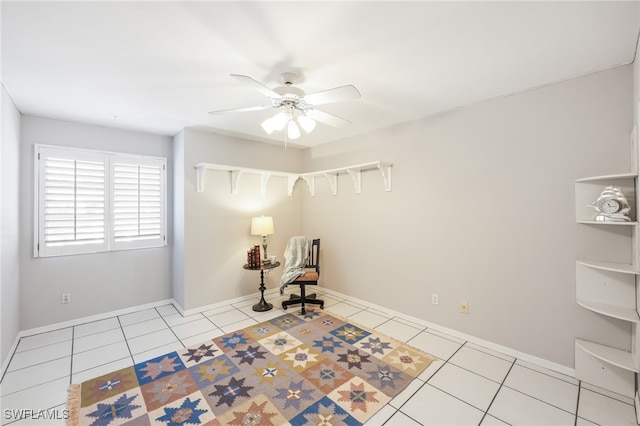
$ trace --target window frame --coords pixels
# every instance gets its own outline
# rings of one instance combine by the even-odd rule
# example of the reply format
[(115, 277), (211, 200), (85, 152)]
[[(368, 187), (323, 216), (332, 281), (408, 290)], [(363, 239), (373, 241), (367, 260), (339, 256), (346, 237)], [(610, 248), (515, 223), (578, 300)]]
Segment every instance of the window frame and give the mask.
[[(167, 247), (167, 158), (161, 157), (70, 147), (34, 144), (34, 225), (33, 254), (34, 258), (44, 258), (51, 257), (139, 249)], [(45, 160), (53, 156), (63, 159), (81, 161), (95, 161), (102, 162), (104, 173), (104, 241), (100, 244), (84, 244), (71, 242), (55, 247), (48, 246), (45, 241), (44, 227), (45, 221), (44, 202)], [(116, 241), (114, 226), (114, 199), (115, 195), (114, 174), (114, 167), (115, 163), (157, 168), (160, 174), (159, 181), (159, 226), (160, 230), (158, 237), (149, 238), (145, 237), (133, 237), (126, 241)]]

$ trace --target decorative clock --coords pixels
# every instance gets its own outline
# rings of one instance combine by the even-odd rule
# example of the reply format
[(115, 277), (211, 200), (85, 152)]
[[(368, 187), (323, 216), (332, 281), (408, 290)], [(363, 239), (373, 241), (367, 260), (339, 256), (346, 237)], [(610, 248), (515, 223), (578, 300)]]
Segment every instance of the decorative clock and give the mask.
[(599, 214), (595, 217), (595, 221), (631, 222), (629, 215), (631, 208), (626, 198), (619, 187), (611, 186), (607, 186), (599, 196), (595, 202), (588, 205), (594, 208)]

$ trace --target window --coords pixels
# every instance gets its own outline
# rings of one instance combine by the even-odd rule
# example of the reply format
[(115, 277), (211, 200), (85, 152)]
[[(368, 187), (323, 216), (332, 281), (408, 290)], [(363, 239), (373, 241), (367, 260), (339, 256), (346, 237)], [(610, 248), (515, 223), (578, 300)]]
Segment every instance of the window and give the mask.
[(42, 257), (139, 248), (166, 246), (166, 159), (160, 158), (52, 147), (37, 145), (36, 150), (36, 224), (34, 256)]

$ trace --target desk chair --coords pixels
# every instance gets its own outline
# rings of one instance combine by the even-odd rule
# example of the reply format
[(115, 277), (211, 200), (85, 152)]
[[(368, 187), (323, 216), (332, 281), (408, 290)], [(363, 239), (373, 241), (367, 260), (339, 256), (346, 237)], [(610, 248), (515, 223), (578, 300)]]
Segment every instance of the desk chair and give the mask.
[(289, 284), (292, 285), (300, 285), (300, 295), (292, 294), (289, 299), (282, 302), (282, 307), (285, 311), (289, 305), (301, 304), (301, 313), (306, 315), (305, 304), (319, 305), (322, 310), (324, 307), (324, 301), (316, 298), (317, 294), (306, 295), (306, 285), (317, 285), (320, 271), (319, 266), (320, 243), (320, 239), (314, 239), (310, 248), (305, 274), (299, 277), (294, 281)]

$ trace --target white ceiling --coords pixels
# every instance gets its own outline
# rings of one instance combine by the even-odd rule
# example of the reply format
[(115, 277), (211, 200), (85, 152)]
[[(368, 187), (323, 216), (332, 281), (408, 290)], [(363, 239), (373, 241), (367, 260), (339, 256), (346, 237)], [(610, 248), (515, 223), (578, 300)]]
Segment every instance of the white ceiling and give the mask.
[(229, 2), (153, 2), (1, 1), (1, 79), (21, 113), (173, 135), (187, 126), (272, 143), (283, 143), (283, 131), (267, 136), (259, 125), (272, 111), (211, 115), (207, 111), (262, 105), (267, 97), (229, 77), (231, 73), (248, 75), (272, 88), (280, 85), (279, 74), (292, 70), (300, 75), (298, 86), (308, 93), (353, 83), (362, 94), (362, 99), (325, 105), (318, 108), (352, 121), (347, 129), (335, 129), (319, 123), (314, 132), (295, 141), (300, 146), (312, 146), (491, 99), (634, 61), (640, 25), (640, 10), (638, 1), (486, 2), (435, 1)]

